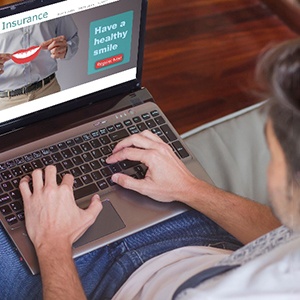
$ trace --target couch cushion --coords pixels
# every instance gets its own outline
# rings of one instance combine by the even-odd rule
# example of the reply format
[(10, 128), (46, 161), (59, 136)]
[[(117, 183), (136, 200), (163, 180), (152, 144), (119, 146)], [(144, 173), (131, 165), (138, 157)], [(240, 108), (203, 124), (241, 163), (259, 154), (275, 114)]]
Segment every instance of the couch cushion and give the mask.
[(266, 173), (269, 157), (269, 152), (265, 141), (264, 132), (264, 127), (266, 115), (263, 111), (264, 103), (250, 107), (233, 114), (197, 128), (187, 133), (182, 135), (188, 146), (203, 166), (214, 182), (218, 187), (237, 194), (257, 201), (261, 203), (267, 203)]

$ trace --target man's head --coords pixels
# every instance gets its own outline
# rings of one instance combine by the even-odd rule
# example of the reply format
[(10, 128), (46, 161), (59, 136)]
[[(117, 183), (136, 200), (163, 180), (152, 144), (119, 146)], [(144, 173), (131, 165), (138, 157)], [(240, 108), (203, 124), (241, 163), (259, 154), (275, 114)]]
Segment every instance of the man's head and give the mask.
[(269, 105), (269, 117), (266, 126), (266, 134), (271, 156), (268, 175), (268, 185), (271, 204), (275, 213), (285, 225), (300, 232), (300, 39), (295, 39), (281, 44), (267, 51), (260, 60), (257, 67), (257, 73), (260, 84), (264, 86), (270, 98)]

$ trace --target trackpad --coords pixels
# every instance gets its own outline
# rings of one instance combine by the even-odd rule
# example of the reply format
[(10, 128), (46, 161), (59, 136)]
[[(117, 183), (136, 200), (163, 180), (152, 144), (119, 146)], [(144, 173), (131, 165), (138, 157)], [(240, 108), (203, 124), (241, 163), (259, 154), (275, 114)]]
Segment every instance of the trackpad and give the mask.
[(95, 222), (86, 232), (80, 239), (73, 244), (73, 247), (76, 248), (84, 245), (88, 243), (96, 240), (102, 237), (117, 231), (125, 227), (125, 225), (120, 217), (109, 200), (102, 201), (103, 208)]

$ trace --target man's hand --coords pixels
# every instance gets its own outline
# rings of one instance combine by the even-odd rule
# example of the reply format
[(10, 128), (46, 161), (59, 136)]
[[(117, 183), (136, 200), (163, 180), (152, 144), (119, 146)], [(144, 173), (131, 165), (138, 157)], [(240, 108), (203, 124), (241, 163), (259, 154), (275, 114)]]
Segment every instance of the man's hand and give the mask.
[(7, 53), (0, 53), (0, 75), (4, 73), (4, 66), (5, 62), (11, 59), (11, 54)]
[(65, 58), (67, 52), (68, 46), (65, 36), (58, 36), (42, 43), (40, 46), (41, 46), (41, 49), (48, 50), (49, 50), (53, 59), (61, 59)]
[(107, 163), (115, 163), (127, 159), (144, 163), (148, 168), (145, 178), (138, 180), (124, 174), (114, 174), (111, 179), (118, 184), (126, 188), (131, 189), (157, 200), (167, 202), (175, 200), (182, 200), (189, 187), (197, 182), (197, 180), (177, 157), (169, 145), (165, 144), (158, 136), (148, 131), (143, 131), (142, 133), (130, 136), (122, 141), (114, 148), (113, 153), (107, 160)]
[(64, 176), (61, 184), (57, 186), (56, 177), (56, 167), (52, 166), (46, 166), (45, 172), (43, 181), (43, 171), (39, 169), (32, 172), (33, 193), (29, 186), (30, 179), (28, 175), (20, 181), (20, 190), (23, 198), (26, 224), (27, 231), (37, 251), (41, 247), (57, 243), (58, 241), (65, 246), (69, 247), (91, 226), (102, 209), (102, 205), (98, 195), (93, 196), (90, 206), (85, 210), (80, 209), (76, 204), (74, 199), (72, 185), (73, 187), (73, 176), (69, 174)]

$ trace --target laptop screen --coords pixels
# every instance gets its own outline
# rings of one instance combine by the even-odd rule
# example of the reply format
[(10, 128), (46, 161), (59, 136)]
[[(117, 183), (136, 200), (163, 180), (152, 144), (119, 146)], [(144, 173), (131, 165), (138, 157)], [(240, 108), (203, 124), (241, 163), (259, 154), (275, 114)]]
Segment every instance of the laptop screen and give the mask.
[(39, 0), (19, 1), (7, 1), (14, 2), (0, 8), (0, 129), (1, 133), (26, 121), (34, 120), (59, 112), (68, 110), (100, 100), (107, 96), (131, 90), (136, 86), (140, 85), (142, 50), (141, 34), (143, 34), (143, 7), (146, 1), (138, 0), (87, 0), (43, 1)]

